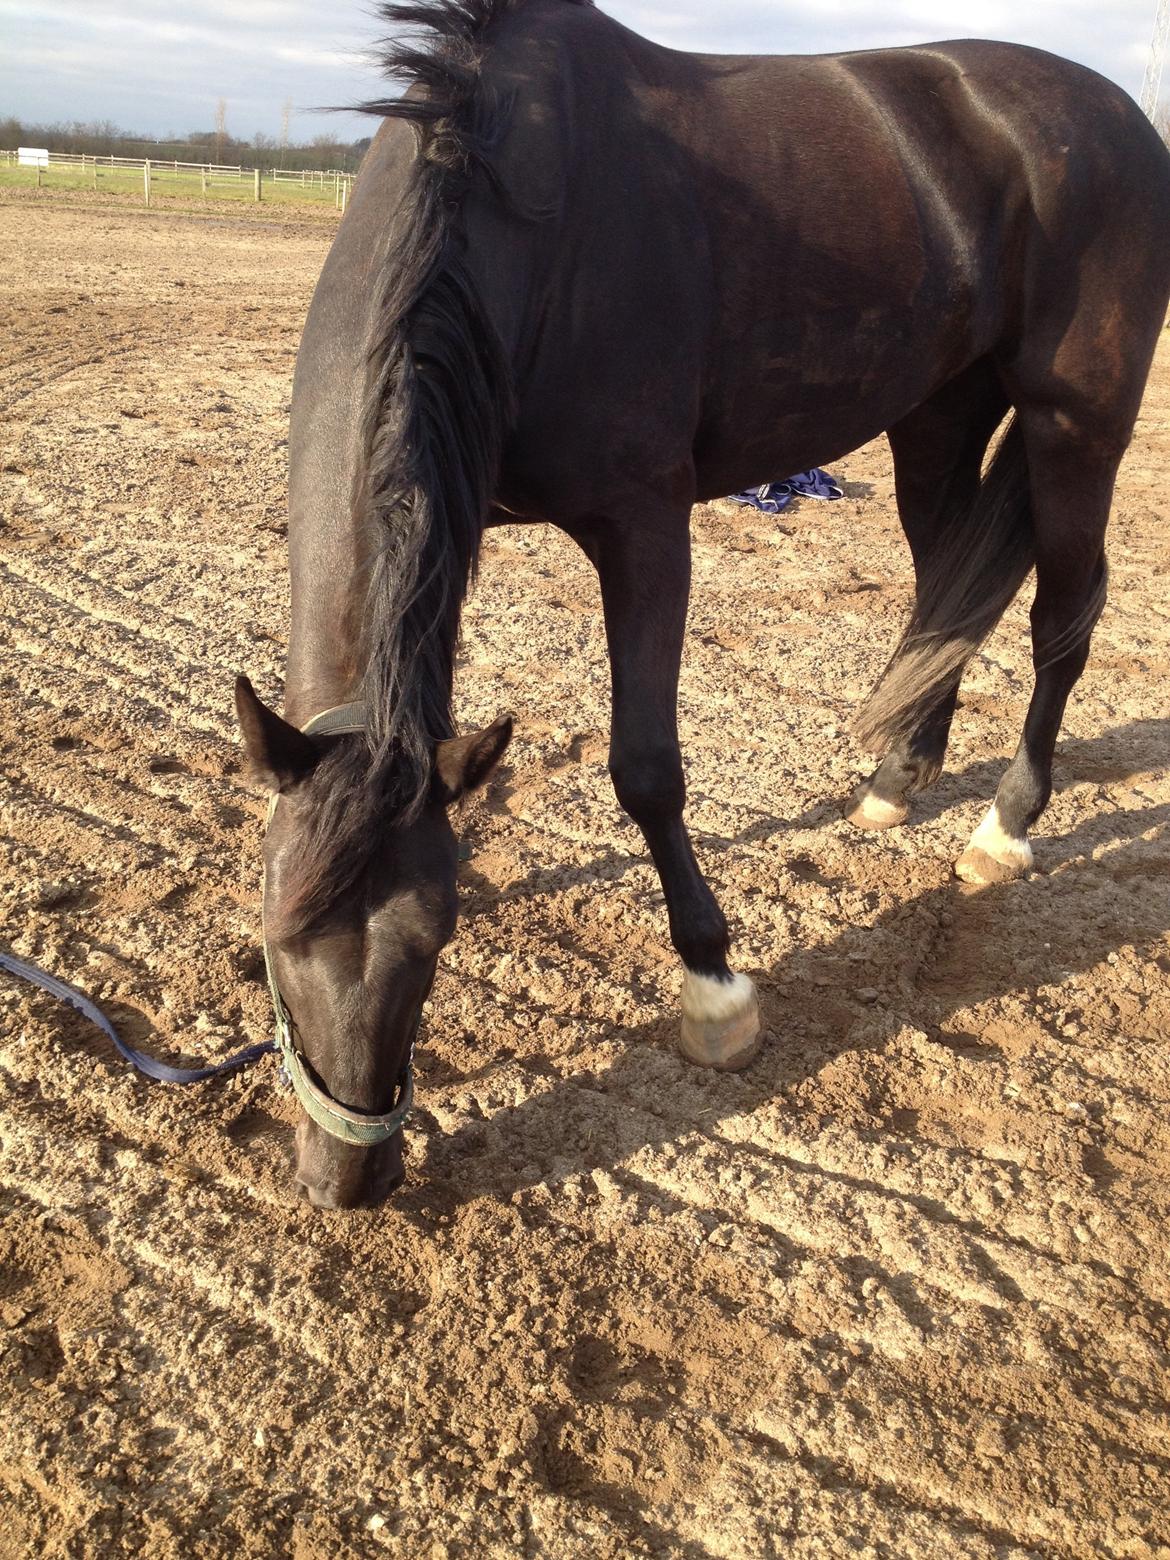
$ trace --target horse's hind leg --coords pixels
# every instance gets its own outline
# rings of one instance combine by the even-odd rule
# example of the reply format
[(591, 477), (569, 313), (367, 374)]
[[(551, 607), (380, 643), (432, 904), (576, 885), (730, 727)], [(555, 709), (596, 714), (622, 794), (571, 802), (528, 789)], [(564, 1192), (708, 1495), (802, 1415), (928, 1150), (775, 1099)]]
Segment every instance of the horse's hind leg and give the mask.
[(659, 874), (667, 904), (672, 941), (684, 964), (681, 1048), (688, 1060), (729, 1070), (746, 1066), (758, 1051), (760, 1029), (756, 991), (747, 976), (733, 974), (728, 965), (729, 936), (726, 921), (697, 864), (683, 819), (685, 785), (676, 721), (676, 696), (690, 582), (689, 503), (658, 515), (640, 510), (636, 521), (610, 523), (587, 540), (599, 572), (611, 668), (613, 712), (609, 767), (619, 802), (643, 833)]
[(1031, 620), (1035, 684), (1019, 746), (1001, 781), (994, 804), (956, 865), (957, 874), (974, 883), (1021, 876), (1033, 862), (1027, 833), (1050, 799), (1054, 747), (1068, 697), (1087, 661), (1091, 630), (1105, 602), (1104, 540), (1117, 469), (1130, 440), (1167, 305), (1168, 271), (1165, 246), (1167, 199), (1164, 162), (1159, 150), (1158, 182), (1151, 182), (1144, 197), (1133, 193), (1141, 188), (1141, 162), (1135, 147), (1126, 160), (1128, 216), (1119, 201), (1102, 207), (1100, 221), (1083, 223), (1072, 241), (1043, 253), (1052, 263), (1030, 266), (1031, 286), (1024, 304), (1025, 329), (1000, 363), (1007, 391), (1016, 408), (1027, 464), (1036, 588)]
[[(979, 360), (887, 432), (893, 458), (898, 509), (921, 588), (933, 547), (948, 520), (969, 510), (978, 490), (982, 462), (992, 435), (1008, 407), (1007, 397), (990, 359)], [(959, 688), (958, 676), (912, 734), (895, 742), (871, 778), (856, 789), (847, 809), (848, 820), (865, 829), (883, 829), (904, 822), (908, 814), (908, 797), (930, 785), (941, 771)]]
[(1047, 804), (1051, 793), (1054, 748), (1068, 697), (1086, 665), (1092, 629), (1104, 605), (1106, 576), (1104, 542), (1117, 466), (1129, 436), (1130, 426), (1112, 440), (1068, 429), (1066, 419), (1049, 407), (1018, 411), (1027, 450), (1036, 550), (1036, 592), (1030, 615), (1035, 683), (1019, 747), (1003, 776), (993, 803), (957, 862), (955, 873), (972, 883), (1002, 882), (1025, 874), (1034, 858), (1027, 834)]

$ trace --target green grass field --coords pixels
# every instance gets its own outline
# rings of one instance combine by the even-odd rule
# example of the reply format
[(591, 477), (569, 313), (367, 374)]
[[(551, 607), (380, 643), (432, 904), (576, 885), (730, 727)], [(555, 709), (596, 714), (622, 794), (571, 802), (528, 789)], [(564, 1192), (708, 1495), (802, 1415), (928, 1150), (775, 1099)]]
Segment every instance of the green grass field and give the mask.
[[(198, 172), (170, 170), (162, 166), (151, 166), (151, 199), (173, 197), (254, 204), (254, 184), (250, 173), (240, 178), (209, 178), (204, 194)], [(41, 188), (47, 191), (93, 191), (123, 195), (143, 195), (143, 174), (141, 169), (114, 169), (98, 166), (95, 181), (93, 165), (82, 169), (79, 165), (41, 168)], [(322, 186), (302, 185), (298, 182), (264, 180), (262, 184), (263, 203), (304, 204), (331, 207), (336, 202), (332, 181)], [(38, 184), (36, 168), (0, 165), (0, 188), (33, 188)]]

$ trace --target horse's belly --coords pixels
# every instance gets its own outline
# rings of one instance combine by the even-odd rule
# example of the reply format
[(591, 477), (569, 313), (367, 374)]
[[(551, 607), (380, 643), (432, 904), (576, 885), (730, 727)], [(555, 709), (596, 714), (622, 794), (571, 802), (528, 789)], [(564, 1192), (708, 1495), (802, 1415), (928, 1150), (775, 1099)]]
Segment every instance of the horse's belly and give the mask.
[(855, 310), (844, 308), (809, 312), (772, 322), (768, 340), (750, 331), (743, 347), (708, 383), (694, 450), (699, 495), (709, 497), (830, 462), (885, 431), (980, 354), (981, 347), (956, 320), (940, 330), (937, 314), (927, 324), (916, 307)]

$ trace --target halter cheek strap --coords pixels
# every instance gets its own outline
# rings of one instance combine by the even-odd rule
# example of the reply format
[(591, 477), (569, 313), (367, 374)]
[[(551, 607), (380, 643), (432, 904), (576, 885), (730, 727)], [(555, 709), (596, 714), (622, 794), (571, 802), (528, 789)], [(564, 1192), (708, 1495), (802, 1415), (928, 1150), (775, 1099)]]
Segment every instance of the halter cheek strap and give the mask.
[[(418, 1030), (418, 1019), (412, 1034), (408, 1058), (398, 1084), (398, 1100), (392, 1110), (380, 1115), (352, 1109), (333, 1099), (311, 1076), (306, 1058), (298, 1046), (291, 1017), (276, 980), (267, 932), (263, 925), (264, 884), (262, 878), (262, 928), (264, 961), (275, 1017), (275, 1041), (297, 1099), (311, 1119), (328, 1134), (351, 1145), (370, 1146), (389, 1139), (403, 1127), (411, 1114), (413, 1103), (413, 1053)], [(338, 735), (360, 732), (366, 729), (367, 713), (363, 703), (355, 702), (332, 707), (314, 716), (302, 729), (305, 735)], [(265, 827), (271, 823), (280, 794), (274, 792), (270, 799)]]

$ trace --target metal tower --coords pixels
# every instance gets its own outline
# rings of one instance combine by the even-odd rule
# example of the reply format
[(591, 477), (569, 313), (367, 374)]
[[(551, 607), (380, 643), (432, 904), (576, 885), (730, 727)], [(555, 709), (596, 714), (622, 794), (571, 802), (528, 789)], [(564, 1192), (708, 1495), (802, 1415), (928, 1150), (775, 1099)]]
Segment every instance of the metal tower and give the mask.
[(1161, 85), (1168, 37), (1170, 33), (1170, 0), (1158, 0), (1158, 4), (1150, 50), (1139, 105), (1151, 120), (1155, 120), (1159, 106)]

